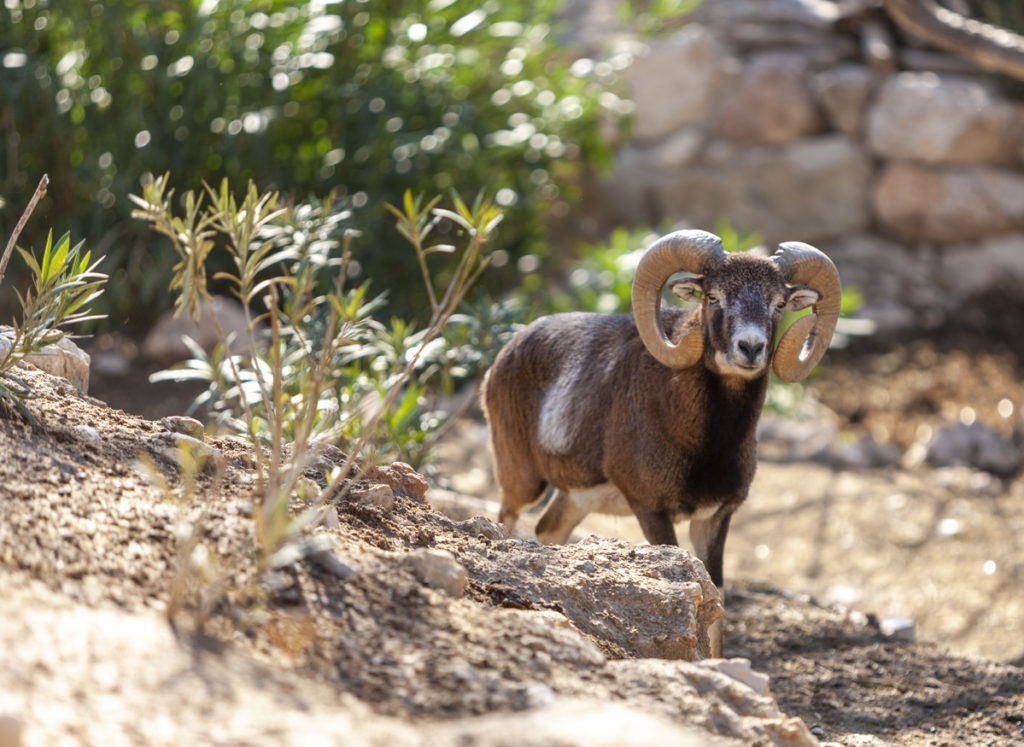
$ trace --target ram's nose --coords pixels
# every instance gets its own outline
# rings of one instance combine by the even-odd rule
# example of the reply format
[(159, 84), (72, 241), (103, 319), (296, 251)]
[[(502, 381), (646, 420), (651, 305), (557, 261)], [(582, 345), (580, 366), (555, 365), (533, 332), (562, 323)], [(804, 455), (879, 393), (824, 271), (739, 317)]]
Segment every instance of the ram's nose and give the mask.
[(750, 336), (737, 340), (736, 343), (738, 350), (746, 359), (750, 364), (756, 363), (765, 350), (766, 344), (764, 338)]

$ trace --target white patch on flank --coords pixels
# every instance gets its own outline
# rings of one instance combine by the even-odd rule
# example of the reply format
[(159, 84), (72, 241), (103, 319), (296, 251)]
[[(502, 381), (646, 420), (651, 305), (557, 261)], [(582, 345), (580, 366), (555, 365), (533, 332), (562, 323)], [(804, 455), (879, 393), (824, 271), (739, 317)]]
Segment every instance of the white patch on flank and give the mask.
[(555, 382), (544, 394), (538, 424), (538, 442), (542, 449), (551, 454), (560, 455), (569, 454), (577, 431), (574, 409), (574, 392), (579, 383), (580, 363), (566, 365)]

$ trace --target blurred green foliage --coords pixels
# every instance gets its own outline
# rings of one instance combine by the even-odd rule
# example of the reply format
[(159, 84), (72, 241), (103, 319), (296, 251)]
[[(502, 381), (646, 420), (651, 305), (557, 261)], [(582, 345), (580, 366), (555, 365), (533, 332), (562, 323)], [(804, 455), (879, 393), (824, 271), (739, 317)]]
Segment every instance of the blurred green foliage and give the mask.
[[(438, 0), (162, 0), (8, 0), (0, 10), (0, 193), (10, 206), (23, 204), (40, 173), (50, 173), (53, 187), (40, 212), (51, 211), (75, 234), (85, 236), (98, 254), (107, 253), (112, 289), (105, 297), (118, 319), (148, 315), (168, 304), (169, 255), (154, 248), (141, 226), (129, 220), (128, 197), (145, 173), (170, 173), (172, 181), (192, 189), (228, 177), (235, 183), (252, 182), (300, 201), (334, 191), (373, 250), (360, 271), (394, 290), (390, 301), (402, 313), (426, 307), (407, 249), (382, 213), (382, 204), (398, 203), (405, 189), (422, 192), (489, 193), (508, 216), (496, 243), (495, 266), (514, 267), (518, 255), (544, 252), (544, 219), (568, 213), (580, 169), (606, 164), (611, 152), (598, 123), (617, 119), (629, 106), (610, 90), (628, 55), (605, 61), (575, 60), (553, 27), (558, 0), (491, 0), (480, 4)], [(0, 206), (0, 233), (17, 218)], [(509, 283), (500, 271), (491, 274), (494, 284)]]
[[(570, 269), (564, 285), (551, 285), (543, 295), (531, 294), (536, 315), (569, 311), (584, 311), (615, 314), (630, 314), (632, 307), (632, 282), (638, 262), (647, 248), (662, 235), (673, 230), (667, 227), (660, 233), (642, 227), (626, 228), (620, 227), (612, 230), (605, 242), (581, 246), (578, 259)], [(719, 220), (712, 231), (721, 238), (724, 249), (729, 252), (747, 251), (761, 245), (762, 239), (758, 233), (740, 233), (724, 220)], [(663, 303), (676, 301), (666, 286), (663, 296)], [(521, 295), (520, 302), (525, 304), (525, 297)]]

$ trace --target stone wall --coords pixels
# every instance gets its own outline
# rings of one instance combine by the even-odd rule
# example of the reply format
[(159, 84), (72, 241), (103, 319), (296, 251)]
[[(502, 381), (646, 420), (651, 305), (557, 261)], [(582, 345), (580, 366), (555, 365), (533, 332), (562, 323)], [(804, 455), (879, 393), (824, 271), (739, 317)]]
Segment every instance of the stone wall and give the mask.
[(841, 18), (834, 3), (809, 0), (714, 0), (705, 3), (676, 34), (649, 44), (629, 70), (627, 84), (636, 109), (632, 136), (619, 147), (616, 169), (607, 186), (608, 208), (617, 222), (657, 226), (682, 225), (711, 228), (723, 217), (742, 230), (759, 232), (769, 243), (792, 239), (812, 242), (835, 258), (845, 284), (859, 286), (867, 303), (860, 315), (875, 320), (882, 332), (935, 327), (991, 290), (1007, 291), (1024, 301), (1024, 106), (1001, 95), (990, 80), (949, 55), (920, 48), (900, 36), (879, 11), (866, 7), (858, 16)]

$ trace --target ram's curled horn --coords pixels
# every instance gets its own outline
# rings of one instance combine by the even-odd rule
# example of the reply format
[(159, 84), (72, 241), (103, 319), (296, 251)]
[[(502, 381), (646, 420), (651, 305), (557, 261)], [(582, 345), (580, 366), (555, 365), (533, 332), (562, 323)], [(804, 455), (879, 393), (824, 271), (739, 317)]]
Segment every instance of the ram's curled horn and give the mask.
[(656, 360), (668, 367), (677, 369), (691, 367), (700, 360), (703, 352), (703, 330), (700, 324), (691, 325), (683, 337), (675, 342), (670, 341), (665, 334), (661, 319), (661, 294), (664, 284), (672, 274), (681, 271), (703, 276), (723, 261), (726, 256), (720, 237), (708, 232), (697, 230), (684, 230), (663, 236), (648, 248), (638, 264), (632, 287), (632, 303), (634, 316), (641, 340)]
[(772, 258), (781, 271), (788, 285), (813, 287), (820, 295), (820, 299), (813, 307), (813, 313), (799, 319), (786, 331), (774, 354), (773, 369), (780, 379), (787, 382), (801, 381), (809, 375), (827, 350), (837, 323), (841, 302), (841, 287), (837, 269), (829, 257), (810, 245), (800, 242), (781, 243), (779, 249)]

